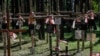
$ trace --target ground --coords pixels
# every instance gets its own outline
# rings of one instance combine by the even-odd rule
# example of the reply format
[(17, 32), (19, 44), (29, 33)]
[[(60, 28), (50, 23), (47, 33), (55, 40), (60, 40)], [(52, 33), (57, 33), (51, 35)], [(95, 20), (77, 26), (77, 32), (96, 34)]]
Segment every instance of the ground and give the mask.
[[(31, 52), (32, 51), (31, 47), (31, 43), (30, 38), (29, 36), (24, 36), (22, 39), (22, 48), (20, 51), (19, 45), (19, 41), (17, 38), (16, 41), (12, 42), (14, 41), (11, 41), (11, 55), (14, 56), (33, 56)], [(77, 49), (77, 40), (74, 39), (74, 41), (72, 40), (67, 41), (68, 43), (68, 51), (69, 49), (68, 54), (71, 56), (89, 56), (89, 49), (90, 51), (89, 46), (89, 41), (86, 41), (85, 39), (85, 50), (83, 51), (82, 52), (80, 47), (80, 51), (78, 54)], [(49, 50), (49, 43), (46, 42), (46, 40), (37, 40), (36, 43), (36, 47), (33, 48), (35, 48), (34, 50), (35, 52), (34, 51), (34, 56), (49, 56), (50, 51)], [(93, 41), (94, 46), (93, 47), (93, 52), (100, 52), (100, 47), (99, 49), (100, 43), (99, 45), (100, 41), (98, 34), (99, 36), (99, 32), (97, 32), (97, 37), (95, 41)], [(3, 56), (4, 52), (3, 54), (3, 43), (4, 42), (0, 41), (0, 56)], [(62, 42), (60, 44), (60, 51), (65, 51), (65, 48), (66, 44)], [(56, 45), (56, 37), (54, 36), (52, 36), (53, 40), (52, 39), (53, 47), (52, 49), (54, 50)], [(67, 39), (68, 39), (73, 35), (71, 33), (65, 33)], [(80, 46), (82, 47), (82, 42), (80, 42), (81, 44)], [(55, 52), (52, 53), (55, 54)]]

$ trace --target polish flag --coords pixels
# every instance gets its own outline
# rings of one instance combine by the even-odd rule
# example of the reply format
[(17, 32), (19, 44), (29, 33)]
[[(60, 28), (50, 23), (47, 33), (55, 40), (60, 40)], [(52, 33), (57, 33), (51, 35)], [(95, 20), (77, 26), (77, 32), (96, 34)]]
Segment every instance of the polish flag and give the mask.
[(46, 25), (49, 21), (49, 18), (46, 18), (45, 24), (46, 22)]
[(55, 24), (54, 19), (50, 19), (50, 24)]
[(11, 32), (9, 32), (9, 34), (12, 40), (13, 40), (14, 42), (17, 37), (17, 35), (15, 33)]
[(88, 19), (86, 17), (85, 19), (85, 23), (88, 23)]
[(72, 26), (73, 30), (75, 27), (75, 23), (76, 21), (74, 19)]

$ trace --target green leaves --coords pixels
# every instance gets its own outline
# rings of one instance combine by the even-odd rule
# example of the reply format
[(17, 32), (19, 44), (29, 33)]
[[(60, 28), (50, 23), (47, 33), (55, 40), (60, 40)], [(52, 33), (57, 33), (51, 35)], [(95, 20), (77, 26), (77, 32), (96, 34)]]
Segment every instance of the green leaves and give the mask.
[(99, 10), (100, 5), (99, 7), (99, 1), (95, 0), (92, 0), (92, 7), (95, 12), (98, 12)]

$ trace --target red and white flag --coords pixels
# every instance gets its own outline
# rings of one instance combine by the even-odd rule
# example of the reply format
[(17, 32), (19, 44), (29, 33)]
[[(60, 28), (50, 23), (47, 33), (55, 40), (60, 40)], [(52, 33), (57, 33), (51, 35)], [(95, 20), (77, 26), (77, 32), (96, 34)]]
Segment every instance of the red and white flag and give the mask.
[(15, 41), (16, 37), (17, 39), (17, 34), (13, 33), (14, 32), (9, 32), (9, 34), (12, 40)]

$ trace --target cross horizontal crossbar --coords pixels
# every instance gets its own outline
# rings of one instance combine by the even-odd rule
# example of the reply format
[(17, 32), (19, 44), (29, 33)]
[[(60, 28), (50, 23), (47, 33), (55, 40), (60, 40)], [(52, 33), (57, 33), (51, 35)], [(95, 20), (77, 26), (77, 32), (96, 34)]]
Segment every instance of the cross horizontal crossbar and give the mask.
[(18, 29), (9, 30), (5, 29), (1, 29), (3, 30), (0, 30), (0, 32), (26, 32), (28, 30)]

